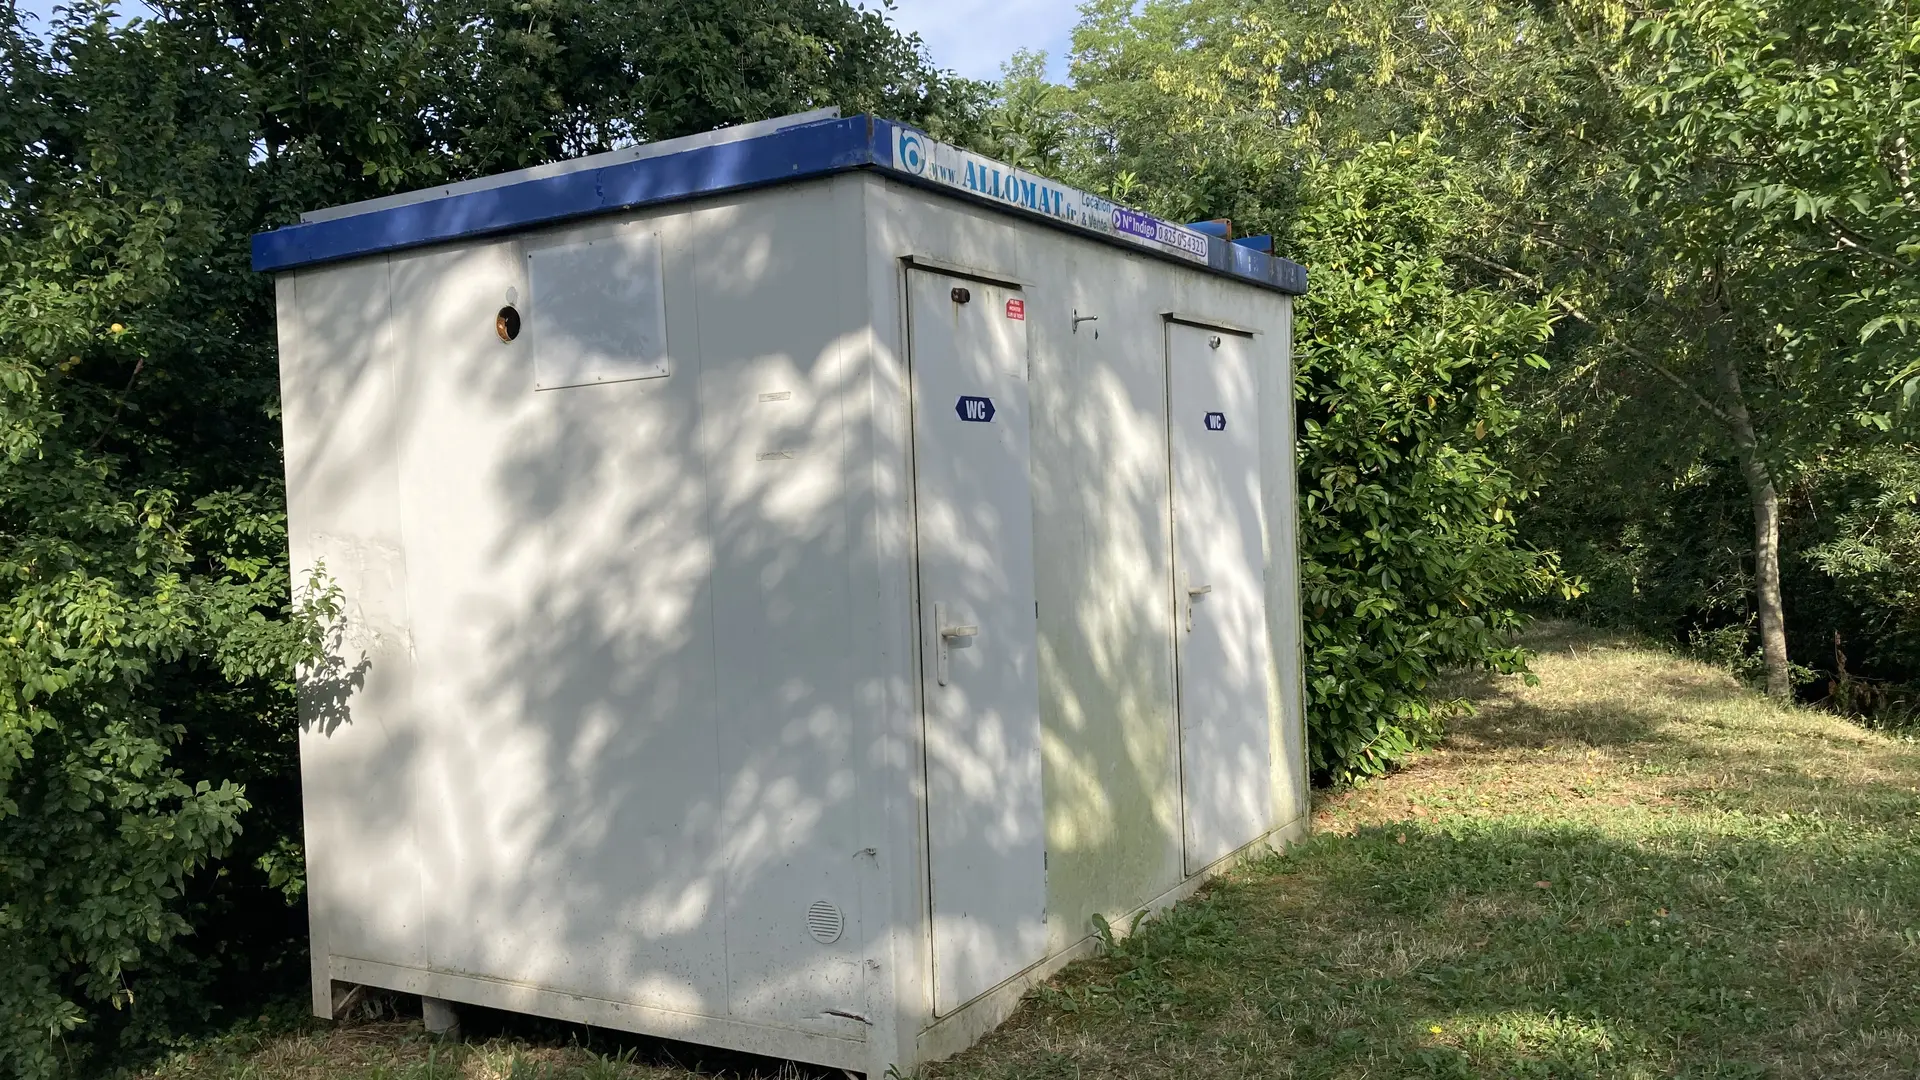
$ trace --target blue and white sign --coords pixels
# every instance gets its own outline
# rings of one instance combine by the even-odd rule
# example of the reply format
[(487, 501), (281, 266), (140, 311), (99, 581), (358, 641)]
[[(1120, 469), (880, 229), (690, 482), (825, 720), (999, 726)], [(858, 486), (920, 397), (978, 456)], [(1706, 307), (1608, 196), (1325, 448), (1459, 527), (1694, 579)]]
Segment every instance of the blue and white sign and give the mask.
[(1205, 428), (1210, 431), (1224, 431), (1226, 427), (1226, 418), (1223, 412), (1206, 412), (1204, 419)]
[(1166, 222), (1146, 214), (1116, 206), (1112, 213), (1113, 230), (1118, 234), (1173, 250), (1196, 261), (1205, 262), (1207, 258), (1207, 239), (1205, 235), (1193, 230)]
[(1208, 238), (1198, 231), (1116, 205), (1104, 198), (1064, 185), (934, 139), (902, 125), (895, 128), (891, 169), (1002, 203), (1019, 210), (1158, 250), (1201, 264), (1208, 262)]
[(995, 406), (990, 398), (982, 396), (960, 396), (957, 401), (955, 412), (963, 422), (991, 422), (996, 412)]

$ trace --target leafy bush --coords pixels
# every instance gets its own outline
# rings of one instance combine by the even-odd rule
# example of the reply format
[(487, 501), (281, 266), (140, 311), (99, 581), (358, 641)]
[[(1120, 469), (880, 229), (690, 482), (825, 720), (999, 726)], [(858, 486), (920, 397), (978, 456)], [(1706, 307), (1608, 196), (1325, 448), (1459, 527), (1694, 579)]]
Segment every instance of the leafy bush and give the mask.
[(327, 602), (294, 612), (265, 386), (271, 386), (271, 349), (243, 343), (266, 289), (245, 279), (243, 230), (221, 220), (222, 181), (247, 162), (247, 142), (218, 132), (220, 90), (160, 60), (144, 38), (118, 39), (105, 20), (81, 21), (47, 53), (0, 24), (8, 76), (5, 121), (20, 136), (7, 164), (0, 260), (0, 654), (0, 956), (0, 1074), (35, 1078), (87, 1059), (87, 1038), (66, 1046), (66, 1034), (96, 1018), (98, 1035), (150, 1036), (193, 992), (193, 978), (143, 979), (151, 971), (218, 973), (220, 961), (185, 953), (180, 944), (206, 909), (226, 910), (232, 892), (188, 883), (209, 862), (231, 853), (254, 808), (235, 757), (272, 757), (290, 728), (292, 667), (312, 651)]
[(1439, 732), (1444, 718), (1461, 704), (1431, 696), (1436, 675), (1451, 666), (1481, 666), (1504, 672), (1524, 671), (1525, 653), (1510, 640), (1523, 621), (1518, 604), (1547, 593), (1574, 596), (1579, 586), (1561, 574), (1556, 556), (1526, 548), (1515, 536), (1513, 507), (1531, 494), (1493, 451), (1519, 418), (1506, 392), (1523, 366), (1544, 366), (1537, 350), (1553, 326), (1548, 305), (1519, 303), (1493, 290), (1460, 283), (1445, 257), (1483, 209), (1450, 160), (1419, 139), (1392, 139), (1366, 148), (1349, 160), (1317, 168), (1304, 185), (1308, 199), (1291, 224), (1289, 248), (1312, 268), (1311, 291), (1299, 307), (1295, 347), (1301, 490), (1303, 585), (1311, 765), (1319, 779), (1339, 781), (1381, 773)]
[(1920, 446), (1892, 446), (1846, 456), (1818, 474), (1827, 489), (1825, 503), (1838, 511), (1827, 515), (1824, 531), (1808, 537), (1804, 562), (1831, 582), (1836, 603), (1813, 615), (1813, 629), (1832, 633), (1832, 652), (1813, 653), (1831, 659), (1829, 691), (1837, 708), (1904, 724), (1920, 714)]

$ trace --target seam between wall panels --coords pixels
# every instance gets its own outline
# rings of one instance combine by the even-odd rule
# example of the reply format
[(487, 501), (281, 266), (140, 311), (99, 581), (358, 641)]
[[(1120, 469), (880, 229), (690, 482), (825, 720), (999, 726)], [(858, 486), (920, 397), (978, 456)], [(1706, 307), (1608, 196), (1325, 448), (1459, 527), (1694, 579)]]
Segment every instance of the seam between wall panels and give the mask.
[(921, 856), (915, 868), (919, 896), (915, 911), (922, 930), (916, 936), (924, 979), (926, 1016), (938, 1017), (934, 988), (937, 979), (932, 904), (929, 739), (924, 665), (926, 617), (919, 552), (917, 410), (915, 397), (914, 312), (911, 300), (913, 267), (894, 259), (888, 264), (894, 279), (898, 305), (905, 414), (905, 462), (903, 491), (906, 495), (905, 528), (911, 621), (908, 638), (913, 658), (910, 700), (915, 752), (913, 758), (918, 794), (915, 819), (919, 831)]
[(1162, 395), (1160, 426), (1165, 432), (1163, 445), (1165, 453), (1168, 590), (1166, 596), (1169, 614), (1173, 734), (1174, 738), (1174, 791), (1179, 869), (1183, 879), (1191, 875), (1188, 859), (1185, 754), (1185, 718), (1183, 708), (1184, 609), (1181, 598), (1182, 578), (1179, 538), (1179, 502), (1175, 462), (1172, 390), (1174, 356), (1172, 322), (1163, 319), (1161, 326), (1160, 370)]
[(1310, 778), (1310, 754), (1306, 715), (1304, 627), (1300, 548), (1301, 544), (1298, 483), (1297, 404), (1291, 391), (1295, 381), (1294, 298), (1287, 297), (1283, 312), (1285, 371), (1287, 422), (1284, 428), (1287, 450), (1283, 479), (1288, 494), (1287, 503), (1293, 525), (1290, 534), (1291, 591), (1288, 610), (1293, 625), (1295, 664), (1292, 692), (1300, 739), (1298, 786), (1295, 803), (1303, 816), (1311, 813)]
[[(846, 629), (839, 661), (844, 667), (846, 761), (851, 771), (852, 795), (850, 801), (853, 841), (859, 847), (849, 856), (856, 870), (848, 876), (854, 924), (860, 929), (850, 948), (857, 968), (856, 1003), (868, 1022), (869, 1034), (877, 1023), (869, 986), (872, 980), (872, 928), (868, 919), (868, 893), (885, 847), (867, 833), (873, 816), (862, 812), (872, 791), (858, 733), (869, 718), (862, 699), (861, 681), (849, 659), (862, 653), (859, 644), (862, 622), (857, 567), (860, 534), (855, 513), (856, 501), (865, 498), (856, 489), (856, 438), (848, 418), (854, 405), (853, 358), (861, 334), (846, 327), (862, 326), (855, 295), (849, 296), (846, 272), (850, 261), (844, 219), (833, 232), (831, 256), (840, 271), (834, 275), (834, 307), (840, 314), (841, 331), (834, 333), (830, 364), (838, 387), (838, 444), (839, 524), (843, 547), (840, 569), (845, 581)], [(829, 190), (831, 213), (835, 218), (845, 218), (856, 204), (838, 177)], [(864, 861), (868, 846), (876, 851), (872, 864)]]
[(857, 782), (864, 782), (874, 813), (862, 813), (863, 834), (878, 848), (872, 875), (861, 887), (863, 992), (868, 1015), (872, 1021), (870, 1053), (882, 1061), (893, 1062), (898, 1039), (897, 994), (884, 989), (899, 973), (893, 938), (893, 872), (901, 854), (893, 849), (888, 825), (894, 820), (888, 761), (893, 757), (895, 704), (892, 657), (887, 645), (887, 613), (893, 612), (885, 571), (888, 556), (881, 537), (886, 514), (883, 500), (879, 345), (872, 302), (870, 192), (864, 180), (855, 179), (850, 185), (854, 216), (851, 226), (857, 238), (854, 280), (858, 282), (854, 315), (859, 321), (858, 339), (864, 356), (860, 399), (865, 408), (864, 455), (848, 459), (848, 476), (862, 476), (861, 521), (851, 522), (850, 541), (867, 545), (873, 605), (862, 622), (876, 651), (878, 680), (860, 706), (870, 732)]
[[(865, 504), (868, 495), (854, 491), (854, 462), (859, 459), (859, 448), (872, 442), (871, 413), (858, 423), (859, 437), (850, 419), (860, 346), (870, 334), (870, 320), (863, 317), (862, 288), (849, 286), (848, 266), (864, 264), (864, 229), (853, 233), (861, 242), (849, 247), (844, 220), (833, 232), (832, 255), (841, 271), (834, 275), (834, 303), (842, 318), (841, 326), (859, 325), (858, 333), (835, 332), (830, 363), (837, 392), (839, 520), (844, 552), (841, 565), (847, 616), (840, 662), (845, 676), (856, 674), (850, 658), (864, 654), (858, 643), (863, 623), (858, 614), (860, 590), (858, 527), (855, 508), (856, 496)], [(869, 917), (869, 893), (889, 855), (884, 839), (870, 835), (868, 822), (886, 817), (860, 812), (875, 791), (861, 747), (876, 745), (857, 736), (861, 724), (872, 720), (863, 706), (858, 676), (844, 679), (847, 751), (853, 789), (851, 804), (856, 851), (846, 856), (854, 861), (855, 871), (850, 877), (858, 945), (852, 952), (857, 969), (857, 999), (870, 1027), (878, 1022), (871, 1000), (871, 984), (876, 980), (872, 961), (874, 929)], [(830, 192), (832, 215), (862, 220), (859, 185), (837, 177)], [(851, 276), (853, 283), (864, 283), (864, 276)], [(875, 852), (870, 860), (864, 852), (870, 848)]]

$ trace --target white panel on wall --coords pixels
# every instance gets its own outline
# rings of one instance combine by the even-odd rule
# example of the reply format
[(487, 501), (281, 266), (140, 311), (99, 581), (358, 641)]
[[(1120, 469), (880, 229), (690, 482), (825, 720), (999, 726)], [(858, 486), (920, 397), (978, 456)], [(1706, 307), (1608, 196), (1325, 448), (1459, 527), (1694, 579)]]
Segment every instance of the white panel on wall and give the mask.
[(529, 322), (533, 347), (536, 389), (542, 390), (667, 376), (669, 372), (664, 298), (658, 234), (624, 230), (614, 235), (528, 251)]

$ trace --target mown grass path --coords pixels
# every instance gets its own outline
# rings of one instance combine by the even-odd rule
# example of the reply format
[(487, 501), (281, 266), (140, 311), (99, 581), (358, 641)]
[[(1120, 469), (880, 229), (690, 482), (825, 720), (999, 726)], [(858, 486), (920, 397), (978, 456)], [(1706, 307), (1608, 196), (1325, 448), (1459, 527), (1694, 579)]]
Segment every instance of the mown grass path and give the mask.
[[(1920, 744), (1872, 733), (1832, 716), (1769, 704), (1718, 671), (1616, 638), (1559, 626), (1536, 635), (1538, 686), (1516, 678), (1479, 679), (1463, 687), (1480, 711), (1403, 774), (1319, 800), (1313, 841), (1244, 869), (1035, 993), (1008, 1024), (973, 1050), (930, 1071), (932, 1080), (1214, 1080), (1218, 1078), (1920, 1077)], [(687, 1077), (653, 1050), (623, 1061), (588, 1051), (534, 1025), (472, 1046), (434, 1045), (412, 1022), (236, 1034), (165, 1063), (154, 1077), (358, 1078)]]
[(1618, 639), (1561, 627), (1536, 636), (1538, 686), (1513, 678), (1478, 680), (1466, 689), (1481, 710), (1405, 773), (1321, 800), (1312, 842), (1247, 869), (1142, 929), (1107, 956), (1067, 972), (986, 1043), (936, 1071), (938, 1078), (1519, 1077), (1920, 1077), (1920, 747), (1813, 711), (1772, 706), (1717, 671)]

